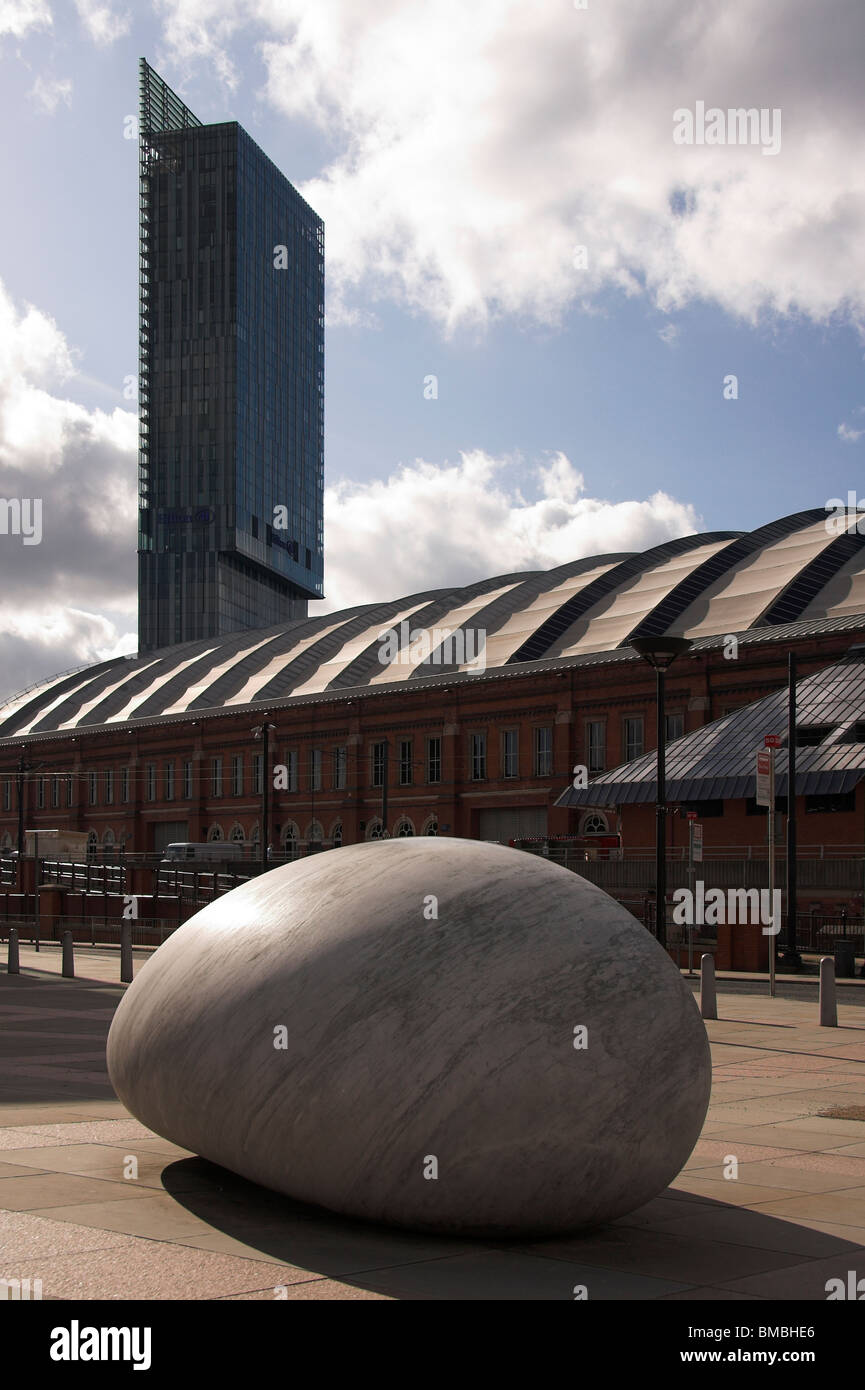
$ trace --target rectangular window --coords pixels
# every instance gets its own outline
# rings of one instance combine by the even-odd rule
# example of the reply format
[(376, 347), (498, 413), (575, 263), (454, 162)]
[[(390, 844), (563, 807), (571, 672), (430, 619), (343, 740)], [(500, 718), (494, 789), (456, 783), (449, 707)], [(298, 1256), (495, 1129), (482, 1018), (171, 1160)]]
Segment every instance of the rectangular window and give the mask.
[(724, 801), (719, 800), (703, 800), (684, 803), (681, 808), (682, 811), (694, 811), (700, 821), (707, 819), (724, 817)]
[(384, 742), (377, 742), (372, 745), (371, 752), (371, 782), (373, 787), (380, 787), (384, 786), (385, 770), (386, 746)]
[(534, 729), (534, 772), (536, 776), (549, 776), (552, 772), (552, 742), (553, 732), (551, 726), (543, 726)]
[(253, 756), (253, 764), (252, 768), (253, 774), (253, 790), (254, 794), (261, 795), (263, 788), (263, 753), (255, 753)]
[(3, 807), (5, 812), (11, 810), (12, 798), (12, 784), (11, 779), (5, 779), (3, 787)]
[(412, 755), (412, 740), (400, 740), (399, 747), (399, 779), (400, 785), (411, 785), (413, 778)]
[(105, 802), (108, 806), (114, 803), (114, 770), (110, 769), (105, 771)]
[(298, 788), (298, 754), (296, 750), (290, 750), (285, 753), (286, 780), (287, 784), (286, 790), (290, 792), (297, 792)]
[(589, 773), (597, 773), (605, 770), (606, 756), (605, 738), (606, 726), (604, 720), (592, 720), (586, 722), (586, 733), (587, 767)]
[(183, 799), (190, 800), (193, 794), (193, 765), (192, 760), (185, 760), (183, 764)]
[(643, 717), (639, 716), (624, 719), (624, 760), (627, 761), (642, 757), (644, 750)]
[(321, 790), (322, 786), (322, 754), (319, 748), (310, 749), (309, 760), (309, 786), (310, 790), (315, 791)]
[(37, 779), (37, 806), (39, 809), (43, 809), (45, 805), (45, 778), (41, 777)]
[(855, 792), (829, 794), (811, 794), (805, 796), (805, 808), (806, 814), (827, 814), (843, 812), (852, 812), (855, 808)]
[(427, 738), (427, 782), (432, 784), (441, 782), (441, 738), (437, 736)]
[(58, 808), (60, 805), (60, 777), (56, 775), (51, 778), (51, 800), (52, 808)]
[(88, 797), (90, 805), (97, 805), (98, 789), (97, 774), (93, 771), (88, 773)]
[(487, 775), (486, 764), (486, 735), (482, 733), (472, 733), (470, 737), (470, 767), (472, 780), (485, 780)]
[(121, 769), (121, 801), (124, 803), (129, 803), (130, 778), (128, 766)]
[(511, 729), (502, 731), (501, 740), (502, 762), (502, 774), (504, 778), (515, 778), (519, 776), (518, 757), (518, 730)]
[(67, 774), (66, 779), (66, 806), (69, 807), (73, 806), (74, 802), (74, 786), (72, 774)]
[(174, 800), (174, 779), (175, 769), (173, 761), (165, 764), (164, 773), (165, 799), (169, 801)]
[(240, 796), (243, 792), (243, 760), (242, 755), (236, 755), (232, 757), (232, 796)]
[(147, 801), (156, 801), (156, 768), (154, 764), (147, 764), (146, 770)]
[(336, 789), (343, 789), (346, 785), (346, 748), (343, 746), (333, 748), (333, 762), (332, 766), (333, 786)]
[(684, 714), (679, 712), (665, 715), (666, 742), (669, 743), (684, 736)]
[(215, 798), (220, 798), (223, 794), (223, 761), (221, 757), (213, 757), (211, 760), (211, 795)]

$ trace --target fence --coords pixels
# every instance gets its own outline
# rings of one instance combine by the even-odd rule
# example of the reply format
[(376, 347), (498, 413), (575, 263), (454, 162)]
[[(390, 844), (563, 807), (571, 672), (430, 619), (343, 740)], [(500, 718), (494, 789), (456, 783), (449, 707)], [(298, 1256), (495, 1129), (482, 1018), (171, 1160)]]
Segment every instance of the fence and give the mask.
[(43, 918), (38, 931), (32, 915), (28, 917), (11, 917), (0, 920), (0, 941), (7, 941), (10, 928), (17, 928), (21, 943), (28, 942), (32, 945), (61, 941), (64, 932), (72, 931), (74, 943), (94, 947), (102, 945), (120, 945), (122, 927), (130, 927), (133, 947), (158, 946), (177, 929), (177, 924), (154, 919), (108, 920), (102, 917), (75, 918), (55, 917), (47, 925)]

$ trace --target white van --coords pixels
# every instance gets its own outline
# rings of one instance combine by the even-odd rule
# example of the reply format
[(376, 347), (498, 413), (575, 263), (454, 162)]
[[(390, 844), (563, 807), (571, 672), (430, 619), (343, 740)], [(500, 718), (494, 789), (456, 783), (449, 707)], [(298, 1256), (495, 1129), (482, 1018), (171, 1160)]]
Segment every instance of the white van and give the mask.
[(235, 841), (211, 841), (202, 843), (190, 842), (175, 842), (168, 845), (163, 854), (163, 862), (222, 862), (233, 859), (243, 859), (243, 843)]

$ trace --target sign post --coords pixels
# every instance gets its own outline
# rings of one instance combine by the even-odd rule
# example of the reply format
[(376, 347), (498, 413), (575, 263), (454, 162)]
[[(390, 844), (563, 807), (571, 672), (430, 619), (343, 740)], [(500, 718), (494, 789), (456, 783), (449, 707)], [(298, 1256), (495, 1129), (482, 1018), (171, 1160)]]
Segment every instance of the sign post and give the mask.
[(775, 751), (782, 743), (779, 735), (764, 735), (764, 750), (757, 751), (757, 780), (756, 799), (758, 804), (767, 806), (768, 863), (769, 877), (769, 901), (771, 905), (771, 931), (769, 937), (769, 987), (770, 997), (775, 997), (775, 899), (774, 893), (775, 883)]

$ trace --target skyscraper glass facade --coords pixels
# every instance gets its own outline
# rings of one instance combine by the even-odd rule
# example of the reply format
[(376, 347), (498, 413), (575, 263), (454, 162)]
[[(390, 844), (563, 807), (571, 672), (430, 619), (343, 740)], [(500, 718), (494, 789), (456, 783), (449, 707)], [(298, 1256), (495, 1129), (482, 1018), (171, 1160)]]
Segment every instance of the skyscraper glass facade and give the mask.
[(305, 617), (308, 600), (323, 594), (323, 223), (237, 122), (202, 125), (142, 59), (140, 137), (141, 144), (139, 546), (139, 636), (141, 650)]

